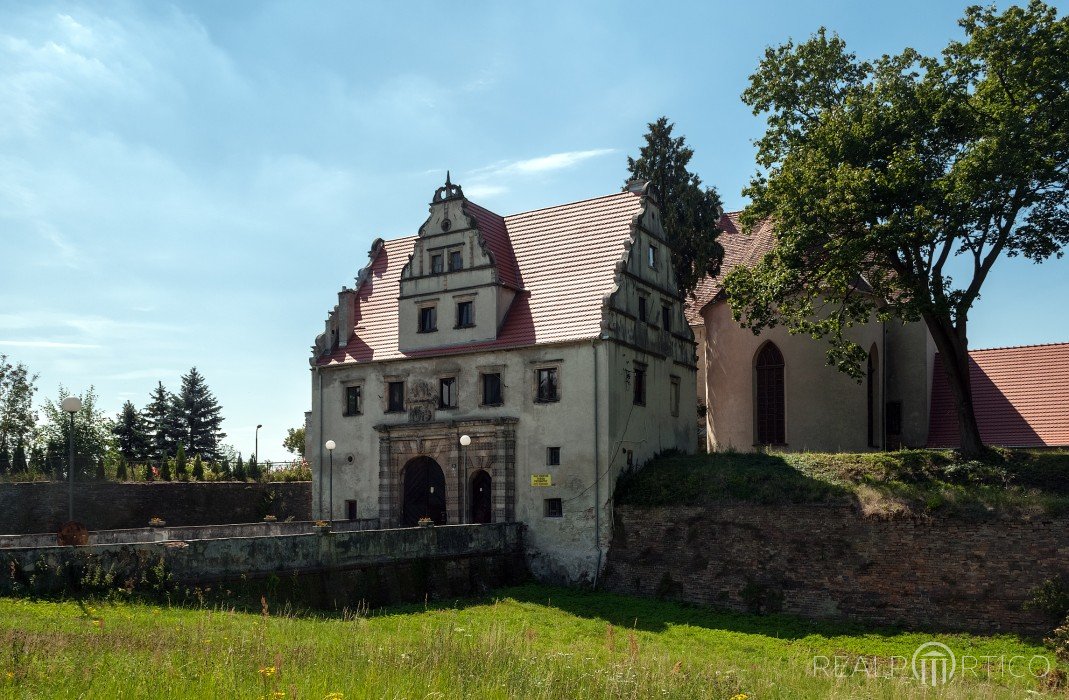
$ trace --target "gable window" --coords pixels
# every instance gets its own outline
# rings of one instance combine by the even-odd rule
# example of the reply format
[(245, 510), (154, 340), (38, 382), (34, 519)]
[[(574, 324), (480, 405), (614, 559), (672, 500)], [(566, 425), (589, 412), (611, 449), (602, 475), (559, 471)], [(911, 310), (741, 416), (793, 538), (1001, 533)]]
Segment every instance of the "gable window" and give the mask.
[(672, 312), (672, 307), (668, 305), (662, 305), (662, 328), (666, 331), (670, 331), (672, 326), (671, 322)]
[(647, 298), (644, 296), (638, 296), (638, 317), (639, 321), (645, 322), (647, 319)]
[(680, 377), (675, 376), (671, 376), (670, 381), (670, 404), (671, 416), (679, 417), (680, 399), (680, 390), (681, 386), (680, 381)]
[(785, 445), (785, 402), (784, 359), (778, 348), (771, 342), (765, 345), (758, 354), (755, 366), (755, 396), (757, 445)]
[(657, 248), (652, 245), (648, 245), (648, 267), (652, 269), (656, 269), (657, 265)]
[(462, 254), (460, 250), (454, 250), (449, 252), (449, 271), (457, 271), (463, 269)]
[(440, 378), (440, 387), (439, 408), (457, 408), (457, 379), (454, 377)]
[(460, 328), (470, 327), (474, 325), (473, 320), (473, 301), (462, 301), (457, 303), (456, 326)]
[(402, 381), (392, 381), (387, 383), (387, 412), (405, 412), (405, 407), (404, 397), (405, 391), (405, 383)]
[(553, 368), (541, 368), (536, 370), (537, 392), (537, 402), (553, 402), (559, 400), (559, 394), (558, 371), (554, 366)]
[(424, 306), (419, 309), (419, 316), (418, 331), (422, 333), (433, 332), (437, 330), (437, 325), (436, 306)]
[(482, 401), (483, 405), (492, 406), (502, 405), (503, 401), (501, 378), (500, 373), (487, 373), (482, 375)]
[(633, 404), (638, 405), (645, 405), (646, 401), (646, 375), (647, 365), (638, 363), (634, 363), (634, 370), (633, 399)]
[(349, 416), (359, 415), (362, 411), (361, 403), (362, 397), (362, 386), (347, 386), (345, 389), (345, 411), (344, 415)]
[(547, 447), (547, 460), (546, 464), (549, 466), (556, 466), (560, 465), (560, 460), (561, 448), (557, 445), (552, 447)]
[(444, 268), (443, 254), (435, 254), (431, 256), (431, 274), (439, 274), (443, 272)]
[(544, 499), (544, 517), (551, 518), (562, 518), (563, 516), (562, 499), (557, 498)]

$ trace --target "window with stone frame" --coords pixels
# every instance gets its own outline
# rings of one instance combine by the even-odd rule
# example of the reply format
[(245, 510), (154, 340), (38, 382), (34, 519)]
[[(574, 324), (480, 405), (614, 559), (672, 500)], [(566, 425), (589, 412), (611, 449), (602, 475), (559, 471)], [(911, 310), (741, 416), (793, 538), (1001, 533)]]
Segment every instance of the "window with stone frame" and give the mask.
[(547, 466), (560, 466), (561, 447), (557, 446), (551, 446), (547, 448), (547, 460), (546, 462)]
[(647, 306), (648, 300), (645, 295), (640, 294), (638, 297), (638, 320), (642, 322), (647, 322)]
[(681, 379), (677, 376), (673, 375), (670, 378), (670, 390), (669, 397), (671, 416), (679, 417), (680, 405)]
[(648, 267), (652, 269), (657, 269), (657, 248), (651, 244), (647, 247), (648, 254), (647, 257)]
[(548, 499), (544, 499), (544, 517), (551, 518), (563, 518), (562, 498), (550, 498)]
[(666, 331), (671, 331), (672, 325), (672, 316), (673, 310), (671, 305), (662, 305), (662, 328)]
[(633, 390), (633, 405), (646, 405), (646, 385), (647, 365), (642, 363), (634, 363)]
[(449, 251), (448, 255), (449, 257), (449, 271), (458, 271), (463, 269), (462, 251), (458, 249)]
[(387, 412), (405, 412), (405, 381), (389, 381), (387, 384)]
[(441, 253), (431, 255), (431, 274), (440, 274), (444, 272), (444, 258)]
[(503, 396), (501, 374), (497, 372), (481, 374), (482, 388), (482, 405), (487, 406), (498, 406), (503, 404)]
[(419, 307), (418, 332), (423, 333), (433, 332), (437, 330), (437, 322), (436, 305), (427, 305)]
[(473, 313), (474, 309), (472, 300), (457, 301), (456, 310), (456, 328), (465, 328), (474, 326), (474, 317)]
[(456, 377), (444, 377), (439, 379), (439, 409), (448, 409), (457, 408), (458, 404), (458, 381)]
[(536, 402), (542, 403), (555, 402), (560, 400), (559, 372), (557, 367), (543, 367), (535, 370), (536, 390)]
[(345, 416), (353, 416), (362, 414), (362, 385), (345, 386)]

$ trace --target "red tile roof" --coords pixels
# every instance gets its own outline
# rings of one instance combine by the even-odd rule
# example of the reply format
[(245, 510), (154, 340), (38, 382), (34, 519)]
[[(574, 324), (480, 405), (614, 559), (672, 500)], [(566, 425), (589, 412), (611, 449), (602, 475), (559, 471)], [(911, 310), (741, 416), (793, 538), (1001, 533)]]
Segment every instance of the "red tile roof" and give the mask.
[(724, 257), (719, 274), (715, 277), (705, 276), (698, 284), (685, 305), (685, 312), (688, 323), (693, 326), (702, 324), (701, 310), (708, 304), (716, 300), (722, 291), (724, 279), (736, 266), (756, 264), (762, 256), (772, 249), (774, 241), (771, 224), (766, 220), (752, 232), (742, 232), (739, 219), (742, 212), (732, 212), (722, 215), (719, 224), (722, 231), (719, 240), (724, 249)]
[[(975, 411), (982, 438), (986, 444), (1019, 447), (1069, 446), (1069, 343), (1012, 347), (970, 351), (970, 373)], [(955, 405), (943, 369), (941, 356), (937, 355), (934, 370), (928, 443), (930, 447), (958, 447), (959, 440)]]
[(593, 199), (502, 217), (469, 202), (469, 212), (473, 215), (498, 266), (501, 282), (520, 289), (495, 340), (449, 347), (407, 352), (398, 350), (398, 304), (400, 272), (413, 250), (414, 236), (385, 242), (373, 259), (363, 283), (356, 290), (355, 330), (347, 345), (318, 360), (318, 364), (361, 362), (428, 356), (597, 338), (601, 327), (603, 297), (614, 289), (614, 267), (624, 254), (634, 216), (640, 212), (641, 198), (628, 191)]

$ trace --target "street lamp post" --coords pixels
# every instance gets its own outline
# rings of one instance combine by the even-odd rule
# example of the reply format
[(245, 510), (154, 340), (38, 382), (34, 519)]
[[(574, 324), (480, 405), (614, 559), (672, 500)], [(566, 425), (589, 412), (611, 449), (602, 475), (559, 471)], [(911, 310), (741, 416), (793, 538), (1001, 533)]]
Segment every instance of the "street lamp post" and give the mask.
[(79, 397), (75, 396), (69, 396), (61, 402), (61, 409), (70, 414), (69, 445), (69, 454), (68, 477), (69, 486), (68, 491), (68, 521), (73, 521), (74, 467), (74, 414), (81, 410), (82, 403)]
[(460, 511), (458, 520), (461, 525), (466, 521), (466, 495), (465, 473), (466, 461), (465, 448), (471, 444), (471, 437), (467, 434), (462, 434), (459, 439), (461, 460), (458, 470), (458, 502)]
[(255, 448), (254, 455), (257, 461), (258, 466), (259, 465), (258, 448), (258, 431), (263, 427), (262, 424), (257, 424), (255, 432)]
[(329, 512), (329, 521), (333, 524), (333, 493), (332, 489), (333, 485), (333, 452), (336, 447), (336, 443), (332, 440), (328, 440), (325, 444), (325, 448), (328, 450), (329, 458), (329, 477), (328, 496), (329, 504), (328, 508)]

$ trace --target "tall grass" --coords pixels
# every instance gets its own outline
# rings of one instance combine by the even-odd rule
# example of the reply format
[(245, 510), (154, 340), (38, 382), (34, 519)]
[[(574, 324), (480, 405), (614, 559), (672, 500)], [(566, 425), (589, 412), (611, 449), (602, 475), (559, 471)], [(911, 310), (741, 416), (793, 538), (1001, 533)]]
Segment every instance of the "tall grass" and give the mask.
[[(861, 659), (882, 660), (910, 654), (928, 635), (879, 632), (777, 616), (759, 618), (667, 603), (533, 586), (500, 591), (496, 600), (459, 603), (452, 607), (409, 607), (372, 615), (352, 612), (331, 616), (280, 615), (266, 598), (260, 613), (218, 609), (187, 609), (128, 604), (88, 604), (0, 599), (0, 696), (26, 698), (503, 698), (732, 698), (741, 693), (753, 698), (846, 697), (907, 698), (1008, 698), (1044, 689), (1040, 680), (984, 673), (931, 692), (905, 676), (893, 679), (851, 674), (838, 678), (813, 673), (813, 655), (841, 656), (853, 666)], [(959, 653), (996, 656), (1043, 654), (1042, 648), (1014, 637), (939, 636)]]

